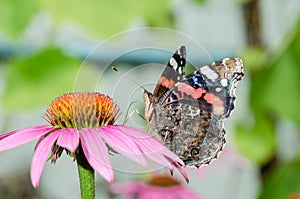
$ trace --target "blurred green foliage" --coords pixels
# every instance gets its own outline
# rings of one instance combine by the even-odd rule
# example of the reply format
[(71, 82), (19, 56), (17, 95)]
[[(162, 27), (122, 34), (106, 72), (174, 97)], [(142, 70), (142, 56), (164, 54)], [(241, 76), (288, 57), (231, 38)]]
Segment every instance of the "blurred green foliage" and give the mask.
[[(237, 145), (241, 152), (247, 157), (260, 165), (269, 164), (276, 155), (276, 142), (275, 131), (276, 121), (283, 119), (292, 121), (299, 126), (300, 124), (300, 108), (299, 104), (300, 96), (300, 20), (295, 29), (288, 36), (289, 40), (285, 41), (288, 45), (282, 45), (284, 49), (278, 49), (274, 56), (270, 56), (265, 52), (252, 49), (246, 59), (250, 65), (250, 70), (252, 73), (252, 82), (250, 102), (255, 120), (253, 126), (249, 128), (249, 124), (239, 124), (235, 136)], [(277, 199), (288, 198), (291, 194), (300, 190), (300, 161), (297, 159), (288, 163), (276, 162), (266, 173), (266, 177), (262, 184), (264, 184), (260, 198), (263, 199)]]
[(168, 8), (170, 0), (146, 0), (142, 1), (138, 0), (125, 1), (119, 0), (115, 1), (99, 0), (76, 1), (76, 2), (69, 0), (62, 1), (56, 0), (49, 1), (45, 0), (39, 1), (33, 0), (29, 1), (23, 0), (0, 0), (0, 24), (1, 30), (4, 30), (7, 35), (15, 37), (20, 36), (24, 29), (28, 24), (34, 15), (41, 11), (45, 11), (53, 17), (56, 24), (61, 25), (66, 21), (73, 22), (94, 35), (99, 37), (106, 38), (125, 30), (130, 27), (130, 22), (143, 20), (147, 23), (144, 25), (165, 27), (169, 28), (172, 27), (172, 17)]
[(235, 141), (236, 145), (241, 153), (252, 161), (258, 164), (262, 165), (268, 162), (273, 156), (275, 152), (275, 139), (274, 130), (271, 123), (268, 118), (261, 114), (257, 114), (255, 117), (255, 121), (252, 128), (249, 128), (249, 123), (246, 125), (238, 124), (235, 134)]
[(14, 38), (18, 37), (28, 24), (29, 22), (38, 10), (38, 6), (36, 2), (35, 1), (19, 0), (1, 0), (0, 3), (0, 23), (1, 31), (2, 31), (6, 34)]
[(299, 173), (300, 165), (300, 159), (298, 159), (291, 162), (281, 165), (277, 165), (279, 166), (275, 168), (273, 172), (270, 172), (270, 174), (265, 181), (265, 187), (262, 191), (262, 193), (260, 197), (260, 199), (288, 199), (288, 196), (292, 195), (292, 193), (299, 192), (300, 188), (300, 171)]
[(207, 2), (207, 0), (192, 0), (195, 2), (201, 4), (203, 4)]
[(94, 33), (105, 38), (111, 36), (124, 30), (130, 26), (129, 22), (137, 20), (145, 20), (147, 25), (171, 27), (171, 22), (170, 13), (168, 9), (168, 4), (169, 0), (146, 0), (142, 1), (138, 0), (125, 1), (121, 0), (114, 1), (100, 0), (95, 0), (79, 1), (75, 3), (71, 0), (60, 1), (58, 0), (53, 0), (51, 1), (42, 1), (41, 5), (48, 11), (50, 11), (57, 22), (68, 20), (74, 20), (78, 24), (88, 30), (89, 32)]
[[(249, 60), (250, 68), (249, 68), (252, 73), (252, 79), (250, 101), (250, 105), (253, 111), (254, 122), (253, 127), (247, 122), (238, 125), (235, 135), (236, 144), (240, 151), (247, 157), (260, 165), (264, 165), (274, 157), (276, 148), (275, 141), (275, 122), (279, 119), (289, 119), (300, 125), (300, 108), (299, 104), (300, 96), (300, 24), (299, 22), (296, 28), (292, 35), (292, 39), (288, 41), (288, 45), (285, 46), (285, 49), (279, 49), (276, 56), (271, 57), (268, 59), (264, 58), (267, 56), (266, 52), (259, 50), (252, 49), (248, 51), (249, 56), (245, 55), (245, 60)], [(246, 67), (248, 62), (245, 62)], [(256, 61), (257, 66), (254, 65)]]
[(253, 83), (251, 97), (251, 105), (254, 110), (263, 110), (268, 111), (272, 114), (276, 114), (277, 117), (285, 117), (291, 119), (295, 122), (300, 125), (300, 109), (299, 105), (300, 95), (300, 23), (298, 23), (294, 36), (289, 45), (284, 50), (280, 49), (280, 53), (278, 57), (271, 64), (266, 66), (253, 80)]
[(7, 66), (8, 69), (7, 74), (7, 78), (5, 90), (2, 102), (5, 108), (10, 109), (31, 109), (42, 104), (49, 104), (51, 100), (65, 92), (71, 92), (73, 88), (74, 80), (81, 62), (77, 59), (65, 56), (59, 49), (53, 49), (46, 49), (34, 55), (29, 57), (17, 58), (10, 61)]

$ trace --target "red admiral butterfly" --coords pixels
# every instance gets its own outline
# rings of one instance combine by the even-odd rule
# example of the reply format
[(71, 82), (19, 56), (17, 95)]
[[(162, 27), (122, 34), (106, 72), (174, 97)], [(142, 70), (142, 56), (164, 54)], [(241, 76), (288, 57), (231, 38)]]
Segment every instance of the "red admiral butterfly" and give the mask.
[(145, 111), (145, 119), (151, 130), (157, 132), (166, 146), (175, 153), (189, 166), (201, 167), (201, 165), (210, 163), (212, 159), (216, 158), (219, 153), (222, 149), (225, 143), (224, 119), (229, 117), (234, 108), (235, 98), (235, 92), (237, 84), (244, 76), (242, 59), (236, 58), (227, 58), (201, 67), (190, 75), (185, 76), (186, 53), (184, 45), (173, 54), (157, 84), (153, 94), (146, 90), (144, 91)]

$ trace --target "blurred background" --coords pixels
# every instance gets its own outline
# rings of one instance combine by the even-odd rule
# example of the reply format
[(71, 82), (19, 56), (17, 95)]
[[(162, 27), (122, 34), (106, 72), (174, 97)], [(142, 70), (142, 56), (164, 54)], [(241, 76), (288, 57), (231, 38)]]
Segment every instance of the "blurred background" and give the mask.
[[(245, 67), (245, 77), (239, 85), (236, 92), (237, 98), (236, 108), (231, 117), (225, 121), (228, 142), (223, 153), (211, 165), (198, 169), (189, 169), (190, 183), (186, 186), (206, 199), (257, 199), (286, 199), (300, 198), (300, 0), (148, 0), (114, 1), (102, 0), (72, 1), (0, 0), (0, 133), (46, 123), (42, 117), (45, 110), (51, 101), (63, 93), (75, 91), (97, 91), (110, 95), (120, 106), (123, 113), (120, 123), (124, 120), (124, 114), (133, 100), (143, 100), (143, 89), (130, 80), (133, 80), (152, 91), (171, 54), (181, 45), (187, 45), (187, 59), (195, 68), (226, 57), (239, 57), (243, 59)], [(47, 163), (43, 173), (40, 188), (34, 190), (30, 184), (29, 175), (30, 164), (35, 142), (14, 149), (0, 153), (0, 199), (31, 198), (51, 199), (80, 198), (76, 166), (70, 157), (65, 155), (54, 165)], [(123, 168), (121, 157), (115, 156), (113, 162), (117, 182), (142, 179), (144, 174), (133, 175), (136, 166), (129, 163)], [(116, 198), (105, 190), (108, 185), (101, 177), (97, 176), (96, 194), (97, 198)], [(133, 116), (129, 124), (145, 128), (145, 122), (137, 116)], [(130, 108), (132, 111), (136, 108), (142, 111), (143, 102)], [(120, 72), (112, 71), (110, 66), (116, 66)]]

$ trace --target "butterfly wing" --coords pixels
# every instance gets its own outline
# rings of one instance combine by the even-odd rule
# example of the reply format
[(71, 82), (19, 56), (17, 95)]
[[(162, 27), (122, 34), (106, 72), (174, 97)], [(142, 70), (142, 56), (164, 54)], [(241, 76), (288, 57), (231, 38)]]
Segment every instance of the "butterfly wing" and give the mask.
[(159, 100), (159, 103), (163, 103), (163, 102), (171, 92), (170, 89), (174, 87), (177, 82), (181, 82), (183, 80), (185, 73), (186, 55), (186, 51), (184, 46), (181, 46), (181, 47), (177, 49), (175, 53), (173, 54), (161, 76), (153, 93), (154, 97)]
[(144, 88), (144, 100), (146, 105), (145, 108), (145, 119), (147, 123), (152, 130), (156, 131), (160, 129), (161, 125), (158, 125), (158, 121), (160, 116), (158, 116), (162, 110), (160, 110), (162, 104), (165, 104), (167, 99), (170, 99), (170, 93), (172, 93), (171, 89), (173, 89), (176, 83), (181, 81), (184, 77), (185, 72), (186, 54), (185, 47), (181, 45), (175, 52), (170, 59), (157, 84), (153, 93), (153, 94), (148, 91)]
[[(237, 58), (225, 58), (225, 59), (200, 67), (200, 69), (189, 75), (182, 82), (178, 82), (173, 90), (172, 97), (173, 98), (177, 97), (179, 102), (195, 106), (202, 110), (209, 112), (215, 115), (225, 117), (229, 117), (234, 107), (236, 97), (235, 96), (235, 92), (237, 84), (242, 78), (244, 76), (243, 69), (243, 64), (241, 59)], [(194, 101), (197, 100), (197, 103)]]
[(235, 96), (234, 91), (238, 82), (243, 76), (243, 66), (241, 60), (236, 58), (228, 58), (202, 67), (193, 73), (185, 77), (184, 66), (185, 68), (185, 48), (181, 47), (173, 55), (159, 80), (154, 92), (151, 109), (149, 119), (149, 126), (160, 135), (165, 145), (176, 154), (189, 166), (199, 167), (204, 164), (208, 163), (217, 156), (224, 146), (225, 142), (224, 118), (229, 116), (234, 107)]

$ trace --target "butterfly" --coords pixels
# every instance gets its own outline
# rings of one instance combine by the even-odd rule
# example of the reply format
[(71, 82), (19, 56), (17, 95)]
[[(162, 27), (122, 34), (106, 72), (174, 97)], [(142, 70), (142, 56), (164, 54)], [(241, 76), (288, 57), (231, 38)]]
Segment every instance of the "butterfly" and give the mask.
[(186, 58), (186, 49), (182, 45), (173, 55), (170, 59), (157, 84), (153, 93), (144, 89), (145, 115), (146, 121), (151, 130), (157, 133), (165, 145), (182, 159), (187, 166), (195, 167), (199, 168), (201, 165), (208, 164), (217, 157), (226, 142), (225, 137), (224, 120), (229, 117), (234, 108), (236, 96), (235, 92), (238, 82), (244, 77), (243, 63), (241, 59), (237, 58), (226, 58), (201, 67), (192, 73), (186, 76), (185, 72)]

